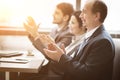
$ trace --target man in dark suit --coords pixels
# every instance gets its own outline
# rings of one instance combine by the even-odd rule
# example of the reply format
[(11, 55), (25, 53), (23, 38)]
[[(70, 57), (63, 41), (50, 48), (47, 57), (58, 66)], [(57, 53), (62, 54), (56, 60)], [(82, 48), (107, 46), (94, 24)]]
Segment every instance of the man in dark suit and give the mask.
[[(48, 45), (48, 49), (44, 49), (45, 52), (47, 56), (53, 60), (58, 66), (58, 68), (62, 70), (64, 74), (62, 79), (60, 80), (112, 80), (112, 78), (113, 62), (115, 51), (115, 49), (114, 44), (111, 37), (106, 31), (104, 28), (104, 27), (103, 23), (107, 15), (107, 7), (105, 3), (100, 0), (88, 0), (85, 4), (83, 8), (82, 12), (80, 16), (82, 20), (83, 24), (87, 29), (87, 32), (85, 36), (85, 41), (82, 42), (84, 43), (81, 43), (79, 48), (77, 52), (76, 52), (74, 57), (72, 59), (70, 56), (66, 55), (63, 49), (59, 48), (56, 44), (52, 43)], [(47, 79), (42, 79), (45, 80), (49, 80)]]

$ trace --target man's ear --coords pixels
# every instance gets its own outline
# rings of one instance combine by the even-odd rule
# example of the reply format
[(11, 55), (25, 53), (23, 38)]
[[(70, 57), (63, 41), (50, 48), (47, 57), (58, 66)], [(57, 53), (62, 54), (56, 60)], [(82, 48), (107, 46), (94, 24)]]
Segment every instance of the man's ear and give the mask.
[(68, 21), (70, 16), (69, 15), (65, 15), (63, 19), (64, 21)]
[(99, 21), (100, 19), (100, 14), (101, 13), (97, 12), (95, 17), (95, 21)]

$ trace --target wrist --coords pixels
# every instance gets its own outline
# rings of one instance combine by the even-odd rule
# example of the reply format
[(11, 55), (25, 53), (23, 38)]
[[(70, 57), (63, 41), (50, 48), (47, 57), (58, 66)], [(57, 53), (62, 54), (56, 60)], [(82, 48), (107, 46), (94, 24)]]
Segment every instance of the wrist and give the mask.
[(39, 36), (39, 33), (37, 32), (33, 34), (32, 35), (34, 39)]

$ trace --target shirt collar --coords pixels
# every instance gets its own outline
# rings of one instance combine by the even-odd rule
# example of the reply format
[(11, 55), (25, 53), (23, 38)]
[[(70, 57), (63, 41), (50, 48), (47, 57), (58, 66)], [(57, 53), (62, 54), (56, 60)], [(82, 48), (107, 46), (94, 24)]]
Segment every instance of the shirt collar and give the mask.
[(85, 34), (85, 39), (86, 39), (92, 36), (92, 34), (100, 27), (98, 26), (96, 27)]
[(78, 36), (75, 36), (75, 40), (77, 40), (82, 39), (85, 35), (85, 33)]

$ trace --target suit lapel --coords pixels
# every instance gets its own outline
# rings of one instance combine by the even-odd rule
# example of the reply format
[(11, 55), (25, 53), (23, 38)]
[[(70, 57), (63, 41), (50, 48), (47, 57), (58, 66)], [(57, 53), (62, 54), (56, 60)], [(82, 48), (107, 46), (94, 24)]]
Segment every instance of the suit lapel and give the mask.
[[(79, 60), (78, 59), (81, 61), (83, 58), (84, 56), (85, 58), (85, 55), (89, 52), (85, 51), (86, 49), (86, 46), (90, 44), (92, 43), (90, 42), (94, 41), (94, 38), (100, 34), (104, 29), (104, 26), (102, 24), (93, 34), (89, 39), (84, 45), (81, 49), (82, 50), (78, 53), (79, 54), (75, 56), (75, 59)], [(84, 54), (84, 50), (85, 52)], [(81, 56), (82, 56), (82, 57), (81, 58)]]
[(54, 38), (57, 43), (57, 40), (59, 40), (59, 37), (62, 36), (63, 32), (67, 30), (69, 28), (67, 26), (62, 29), (63, 30), (57, 31), (56, 29), (56, 34)]

